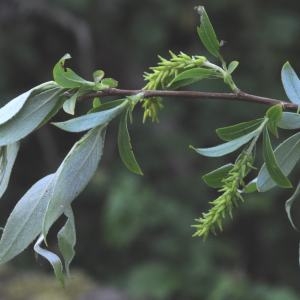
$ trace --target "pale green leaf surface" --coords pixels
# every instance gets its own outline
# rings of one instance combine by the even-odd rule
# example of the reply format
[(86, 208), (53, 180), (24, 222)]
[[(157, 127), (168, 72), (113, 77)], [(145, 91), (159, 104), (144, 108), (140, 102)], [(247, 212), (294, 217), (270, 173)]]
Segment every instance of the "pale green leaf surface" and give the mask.
[(234, 72), (239, 65), (239, 62), (237, 61), (232, 61), (228, 66), (228, 73), (231, 74)]
[[(283, 142), (275, 149), (274, 154), (278, 165), (284, 175), (288, 176), (295, 166), (299, 160), (300, 156), (300, 133), (296, 133), (296, 134), (290, 137)], [(276, 186), (276, 184), (270, 175), (266, 167), (264, 163), (258, 175), (257, 182), (257, 187), (259, 192), (265, 192), (271, 189)]]
[(43, 219), (51, 191), (51, 184), (54, 174), (52, 174), (43, 178), (34, 184), (19, 201), (11, 213), (4, 228), (4, 230), (0, 242), (0, 265), (12, 259), (26, 248), (27, 248), (32, 241), (41, 233)]
[(118, 146), (119, 152), (121, 159), (126, 167), (132, 172), (139, 175), (143, 175), (143, 173), (135, 157), (132, 147), (127, 123), (128, 123), (128, 118), (129, 110), (126, 111), (122, 113), (118, 131)]
[(29, 134), (40, 125), (49, 114), (56, 106), (59, 101), (63, 93), (62, 89), (56, 86), (52, 88), (45, 90), (43, 92), (35, 94), (28, 99), (16, 116), (12, 118), (5, 123), (0, 126), (0, 146), (11, 144), (23, 138)]
[(278, 137), (278, 132), (277, 130), (278, 124), (280, 121), (281, 120), (283, 111), (282, 110), (282, 105), (278, 104), (277, 104), (268, 109), (266, 113), (266, 118), (267, 116), (268, 120), (267, 126), (268, 128), (274, 136)]
[(70, 207), (63, 213), (66, 215), (67, 219), (66, 223), (58, 233), (58, 244), (60, 252), (61, 252), (64, 259), (65, 270), (68, 276), (70, 275), (69, 268), (70, 264), (75, 256), (75, 252), (74, 247), (76, 243), (76, 233), (75, 222), (73, 212), (71, 207)]
[(292, 217), (291, 210), (293, 205), (295, 201), (299, 199), (300, 193), (300, 182), (299, 182), (296, 188), (296, 189), (289, 199), (285, 202), (285, 207), (288, 218), (293, 228), (297, 231), (299, 231), (299, 230), (295, 224)]
[(54, 271), (55, 276), (60, 282), (64, 287), (64, 279), (63, 268), (62, 263), (59, 257), (54, 253), (48, 250), (41, 247), (41, 244), (43, 241), (44, 240), (43, 235), (41, 235), (36, 242), (34, 246), (34, 251), (39, 255), (46, 259), (51, 265)]
[(68, 114), (74, 115), (75, 113), (75, 109), (77, 98), (79, 94), (78, 92), (74, 93), (69, 99), (65, 100), (64, 104), (63, 102), (63, 110)]
[(44, 216), (43, 227), (43, 234), (46, 239), (48, 231), (57, 218), (64, 213), (71, 203), (87, 185), (96, 171), (102, 155), (104, 142), (105, 132), (106, 126), (100, 126), (102, 127), (97, 127), (91, 130), (80, 139), (72, 148), (56, 172), (53, 181), (53, 190)]
[(277, 126), (283, 129), (299, 129), (300, 127), (300, 115), (297, 113), (287, 112), (283, 112), (282, 115), (282, 117)]
[(254, 131), (238, 138), (223, 144), (214, 147), (206, 148), (195, 148), (191, 146), (190, 147), (198, 153), (198, 154), (209, 157), (218, 157), (226, 155), (235, 151), (242, 146), (247, 143), (252, 139), (259, 134), (259, 130), (254, 130)]
[(286, 62), (283, 66), (281, 73), (281, 77), (284, 89), (290, 101), (298, 105), (300, 104), (300, 81), (297, 75), (294, 70), (291, 66), (289, 62)]
[(122, 103), (118, 106), (111, 109), (105, 110), (104, 111), (87, 114), (67, 121), (61, 122), (52, 123), (52, 124), (61, 129), (70, 132), (80, 132), (88, 130), (97, 126), (103, 125), (109, 122), (119, 114), (125, 109), (128, 103), (124, 101), (123, 103)]

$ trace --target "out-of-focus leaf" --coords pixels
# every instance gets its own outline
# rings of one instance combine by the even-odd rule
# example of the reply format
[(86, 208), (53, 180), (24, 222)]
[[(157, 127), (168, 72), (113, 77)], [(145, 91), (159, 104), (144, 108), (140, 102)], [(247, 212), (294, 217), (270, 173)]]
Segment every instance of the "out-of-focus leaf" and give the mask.
[(298, 105), (300, 104), (300, 81), (297, 75), (294, 70), (291, 66), (289, 62), (286, 62), (283, 66), (281, 73), (281, 77), (284, 89), (290, 101)]
[(299, 231), (299, 230), (295, 224), (292, 217), (291, 212), (292, 207), (295, 201), (299, 198), (300, 190), (300, 182), (299, 182), (296, 188), (296, 189), (289, 199), (286, 201), (285, 206), (286, 212), (290, 222), (293, 228), (297, 231)]
[(23, 138), (29, 134), (35, 129), (44, 121), (57, 105), (60, 101), (64, 90), (55, 85), (47, 89), (43, 89), (42, 92), (35, 91), (27, 100), (24, 104), (20, 111), (15, 116), (4, 123), (0, 125), (0, 146), (11, 144)]
[(278, 137), (278, 129), (277, 131), (278, 124), (280, 121), (282, 117), (282, 105), (278, 104), (273, 106), (267, 110), (266, 115), (268, 117), (268, 121), (267, 126), (268, 128), (274, 136)]
[(63, 104), (63, 108), (66, 113), (73, 115), (75, 114), (75, 109), (77, 98), (79, 94), (79, 92), (74, 93), (69, 99), (67, 99)]
[(203, 6), (199, 6), (198, 9), (199, 14), (200, 12), (200, 26), (197, 28), (198, 34), (202, 42), (205, 47), (213, 56), (218, 57), (219, 57), (220, 42), (218, 40), (216, 34), (208, 16)]
[[(292, 184), (286, 176), (291, 172), (287, 172), (287, 170), (291, 171), (290, 167), (295, 165), (299, 158), (299, 152), (295, 157), (295, 154), (291, 151), (295, 150), (294, 146), (288, 149), (287, 146), (291, 146), (289, 141), (291, 138), (280, 144), (278, 148), (273, 152), (269, 135), (266, 127), (264, 131), (263, 148), (263, 155), (265, 163), (260, 171), (258, 175), (257, 181), (257, 185), (258, 191), (263, 192), (269, 189), (274, 185), (278, 185), (283, 188), (291, 188)], [(284, 149), (286, 153), (282, 153)], [(289, 152), (290, 156), (286, 156)], [(280, 156), (281, 152), (283, 156)], [(272, 181), (269, 180), (272, 179)]]
[(0, 159), (0, 198), (4, 194), (7, 188), (12, 170), (13, 167), (17, 156), (20, 144), (17, 142), (12, 144), (0, 147), (1, 154)]
[(128, 104), (128, 102), (127, 101), (123, 101), (119, 106), (106, 110), (99, 112), (92, 113), (88, 114), (62, 122), (52, 123), (52, 124), (61, 129), (70, 132), (80, 132), (85, 131), (98, 126), (103, 125), (109, 122), (124, 110)]
[(65, 54), (58, 62), (54, 67), (53, 72), (53, 76), (56, 83), (65, 88), (71, 88), (90, 87), (94, 88), (95, 84), (96, 83), (88, 81), (84, 79), (78, 75), (72, 70), (69, 68), (65, 67), (65, 61), (71, 58), (70, 54)]
[(203, 181), (209, 186), (213, 188), (219, 188), (223, 186), (223, 179), (227, 176), (229, 172), (233, 167), (235, 165), (231, 164), (227, 164), (202, 176)]
[(143, 173), (139, 165), (136, 160), (132, 147), (128, 130), (128, 118), (129, 110), (127, 110), (122, 113), (118, 131), (118, 147), (120, 156), (123, 162), (128, 169), (132, 172), (139, 175), (143, 175)]
[(189, 85), (203, 79), (210, 78), (215, 78), (219, 75), (217, 71), (215, 70), (205, 68), (197, 67), (199, 68), (195, 68), (188, 70), (182, 72), (178, 75), (169, 83), (168, 87), (178, 88), (184, 86)]
[(233, 140), (223, 144), (214, 147), (206, 148), (195, 148), (192, 146), (189, 147), (191, 148), (197, 152), (198, 154), (209, 157), (218, 157), (223, 156), (232, 152), (233, 152), (242, 146), (247, 143), (252, 139), (259, 134), (259, 130), (255, 130), (245, 135)]
[(118, 81), (114, 80), (116, 79), (110, 78), (104, 78), (101, 82), (103, 88), (116, 88), (118, 85)]
[(5, 226), (0, 242), (0, 265), (12, 259), (30, 245), (30, 243), (41, 233), (43, 219), (51, 191), (51, 184), (54, 174), (52, 174), (43, 178), (34, 184), (19, 201), (10, 215)]
[(257, 192), (257, 179), (255, 179), (253, 180), (246, 185), (242, 191), (244, 193), (252, 193)]
[(262, 123), (264, 119), (260, 118), (261, 119), (257, 119), (246, 122), (244, 122), (230, 126), (225, 127), (216, 129), (216, 132), (219, 138), (225, 141), (230, 141), (238, 138), (249, 133), (250, 133), (259, 127)]
[(95, 83), (99, 83), (103, 78), (105, 75), (104, 71), (102, 70), (96, 70), (93, 74), (93, 78)]
[(58, 245), (61, 253), (62, 253), (64, 260), (65, 269), (68, 276), (70, 275), (69, 268), (70, 264), (75, 256), (75, 252), (74, 247), (76, 243), (76, 233), (74, 217), (73, 212), (71, 207), (65, 211), (65, 214), (67, 218), (67, 220), (65, 224), (59, 232), (58, 235)]
[(117, 107), (117, 106), (121, 105), (124, 101), (127, 101), (124, 99), (117, 99), (119, 100), (108, 101), (110, 102), (101, 103), (100, 106), (95, 107), (88, 112), (90, 113), (98, 112), (102, 111)]
[(44, 239), (43, 235), (41, 235), (36, 242), (34, 246), (34, 251), (39, 255), (46, 259), (51, 265), (54, 271), (54, 273), (56, 277), (62, 285), (63, 287), (64, 285), (64, 279), (63, 268), (62, 263), (59, 257), (54, 253), (41, 247), (41, 243), (42, 243)]
[(68, 209), (71, 203), (88, 184), (95, 172), (102, 157), (106, 125), (105, 126), (97, 127), (91, 130), (80, 139), (72, 148), (56, 172), (53, 181), (53, 186), (50, 199), (44, 216), (43, 227), (42, 233), (46, 239), (48, 231), (52, 225), (57, 219), (60, 216)]
[(232, 61), (228, 66), (228, 73), (231, 74), (234, 72), (239, 65), (239, 62), (237, 61)]
[(277, 126), (283, 129), (299, 129), (300, 127), (300, 115), (297, 113), (287, 112), (283, 112), (282, 115), (282, 117)]

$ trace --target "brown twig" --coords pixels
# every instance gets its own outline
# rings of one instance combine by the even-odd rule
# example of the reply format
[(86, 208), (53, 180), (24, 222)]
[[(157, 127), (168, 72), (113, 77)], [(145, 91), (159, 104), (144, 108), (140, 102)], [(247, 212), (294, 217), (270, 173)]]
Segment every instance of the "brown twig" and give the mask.
[(284, 109), (297, 110), (298, 106), (292, 103), (276, 99), (264, 97), (259, 96), (250, 94), (240, 91), (236, 93), (221, 93), (211, 92), (189, 91), (182, 91), (160, 90), (130, 90), (122, 89), (111, 88), (101, 91), (87, 94), (80, 97), (81, 100), (86, 100), (91, 99), (95, 97), (118, 96), (129, 96), (136, 95), (142, 93), (145, 98), (156, 97), (170, 97), (191, 98), (195, 98), (200, 100), (211, 99), (220, 99), (243, 101), (261, 104), (269, 105), (269, 106), (278, 104), (282, 105)]

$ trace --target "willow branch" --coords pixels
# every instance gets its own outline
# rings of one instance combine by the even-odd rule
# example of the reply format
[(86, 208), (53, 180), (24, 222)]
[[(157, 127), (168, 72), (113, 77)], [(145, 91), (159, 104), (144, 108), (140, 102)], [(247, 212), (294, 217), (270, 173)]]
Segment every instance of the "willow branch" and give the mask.
[(269, 98), (250, 94), (240, 91), (236, 93), (223, 93), (211, 92), (189, 91), (183, 91), (161, 90), (130, 90), (122, 89), (110, 88), (102, 91), (87, 94), (80, 97), (81, 100), (86, 100), (91, 99), (95, 97), (118, 96), (129, 96), (136, 95), (142, 93), (144, 98), (157, 97), (169, 97), (190, 98), (194, 98), (200, 100), (214, 99), (239, 101), (255, 103), (267, 105), (272, 106), (272, 105), (281, 104), (283, 108), (293, 110), (297, 110), (298, 106), (295, 104), (277, 99)]

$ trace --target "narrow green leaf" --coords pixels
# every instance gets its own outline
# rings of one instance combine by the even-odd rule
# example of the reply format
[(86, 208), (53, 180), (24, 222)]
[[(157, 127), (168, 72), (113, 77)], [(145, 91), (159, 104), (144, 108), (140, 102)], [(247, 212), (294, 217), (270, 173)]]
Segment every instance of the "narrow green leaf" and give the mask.
[(216, 132), (219, 138), (225, 141), (230, 141), (238, 138), (249, 133), (250, 133), (256, 129), (261, 125), (264, 120), (264, 118), (259, 118), (261, 119), (257, 119), (246, 122), (244, 122), (237, 124), (217, 129)]
[(101, 101), (99, 97), (95, 97), (93, 100), (93, 109), (96, 109), (101, 106)]
[(278, 129), (277, 131), (278, 124), (280, 121), (281, 120), (283, 111), (282, 110), (282, 105), (278, 104), (277, 104), (268, 109), (266, 113), (268, 120), (267, 126), (268, 128), (274, 136), (278, 137)]
[(200, 15), (200, 27), (197, 28), (198, 34), (202, 42), (205, 47), (213, 56), (218, 57), (219, 57), (220, 43), (217, 38), (216, 34), (208, 16), (203, 6), (198, 6), (198, 11)]
[(75, 255), (75, 252), (74, 247), (76, 243), (76, 233), (74, 217), (73, 212), (71, 207), (65, 211), (65, 214), (67, 218), (67, 220), (65, 224), (59, 232), (58, 235), (58, 245), (64, 259), (64, 262), (66, 273), (69, 277), (70, 274), (69, 267)]
[(232, 61), (228, 66), (228, 73), (231, 74), (234, 72), (239, 65), (239, 62), (237, 61)]
[(100, 126), (102, 127), (97, 127), (91, 130), (80, 139), (72, 148), (56, 172), (53, 181), (53, 185), (50, 199), (44, 216), (43, 227), (43, 234), (46, 239), (48, 231), (52, 225), (57, 219), (60, 216), (68, 209), (71, 203), (87, 185), (96, 171), (103, 152), (104, 139), (106, 126)]
[(120, 99), (116, 100), (110, 101), (103, 103), (101, 103), (101, 105), (97, 107), (95, 107), (88, 112), (90, 113), (98, 112), (102, 111), (117, 107), (118, 106), (122, 104), (125, 100), (123, 99)]
[(46, 259), (51, 265), (54, 271), (54, 273), (56, 277), (62, 285), (63, 287), (65, 283), (65, 282), (62, 263), (59, 257), (54, 253), (41, 247), (41, 243), (42, 243), (44, 239), (43, 235), (41, 235), (36, 242), (34, 246), (34, 251), (39, 255)]
[(68, 114), (74, 115), (75, 113), (75, 109), (76, 103), (79, 93), (80, 92), (77, 92), (73, 94), (69, 99), (65, 100), (65, 102), (63, 104), (63, 110)]
[(300, 115), (297, 113), (287, 112), (283, 112), (282, 115), (282, 117), (277, 126), (283, 129), (299, 129), (300, 127)]
[(52, 88), (44, 89), (40, 93), (37, 89), (32, 95), (30, 95), (26, 102), (21, 109), (15, 116), (4, 123), (0, 125), (0, 146), (11, 144), (23, 138), (29, 134), (34, 130), (45, 120), (61, 100), (61, 97), (64, 92), (65, 91), (56, 85), (50, 87)]
[(300, 104), (300, 81), (297, 75), (294, 70), (291, 66), (289, 62), (286, 62), (283, 66), (281, 73), (281, 77), (284, 89), (290, 101), (298, 105)]
[(98, 126), (108, 123), (125, 109), (128, 104), (128, 102), (127, 101), (123, 101), (120, 105), (111, 109), (99, 112), (92, 113), (68, 120), (68, 121), (52, 123), (52, 124), (61, 129), (70, 132), (80, 132), (85, 131)]
[(54, 174), (52, 174), (43, 178), (34, 184), (19, 201), (11, 213), (4, 228), (4, 230), (0, 242), (0, 264), (6, 263), (20, 253), (32, 243), (40, 233), (42, 229), (42, 223), (51, 191), (51, 184)]
[(220, 157), (235, 151), (242, 146), (247, 143), (252, 139), (259, 134), (259, 130), (255, 130), (245, 135), (233, 140), (223, 144), (214, 147), (208, 148), (195, 148), (192, 146), (189, 147), (191, 148), (197, 152), (198, 154), (209, 157)]
[(271, 177), (277, 185), (283, 188), (291, 188), (292, 186), (291, 182), (289, 180), (284, 174), (279, 166), (272, 148), (268, 130), (269, 129), (265, 128), (263, 134), (263, 155), (267, 170)]
[(84, 79), (78, 75), (72, 70), (69, 68), (65, 67), (65, 61), (71, 58), (70, 54), (65, 54), (58, 62), (54, 67), (53, 72), (53, 76), (56, 83), (65, 88), (69, 88), (90, 87), (94, 87), (96, 83), (88, 81)]
[(215, 78), (220, 77), (218, 72), (215, 70), (205, 68), (197, 67), (199, 68), (195, 68), (188, 70), (182, 72), (178, 75), (169, 83), (168, 87), (178, 88), (184, 86), (194, 83), (203, 79), (210, 78)]
[(285, 202), (285, 207), (288, 218), (293, 228), (297, 231), (299, 231), (299, 230), (295, 224), (292, 217), (291, 210), (294, 203), (299, 197), (300, 191), (300, 182), (299, 182), (296, 188), (296, 189), (289, 199)]
[(118, 147), (120, 156), (123, 162), (128, 169), (132, 172), (139, 175), (143, 175), (143, 173), (140, 167), (135, 158), (132, 147), (128, 130), (128, 118), (129, 110), (127, 110), (122, 113), (118, 131)]
[(223, 179), (227, 176), (229, 172), (233, 167), (235, 165), (231, 164), (227, 164), (202, 176), (203, 181), (209, 186), (213, 188), (219, 188), (223, 186)]
[(18, 153), (19, 147), (19, 143), (14, 143), (12, 144), (0, 147), (1, 151), (0, 162), (0, 199), (5, 192), (7, 188), (12, 170), (13, 167)]
[(103, 70), (96, 70), (93, 74), (93, 78), (95, 83), (98, 83), (104, 78), (105, 74)]
[[(282, 143), (276, 148), (274, 152), (277, 163), (280, 168), (285, 176), (289, 175), (299, 160), (300, 158), (300, 133), (296, 133), (296, 134), (290, 137)], [(258, 191), (265, 192), (271, 189), (276, 186), (276, 184), (269, 174), (265, 164), (264, 163), (258, 175), (257, 179), (257, 183)]]

